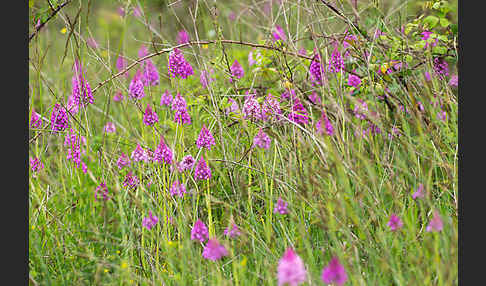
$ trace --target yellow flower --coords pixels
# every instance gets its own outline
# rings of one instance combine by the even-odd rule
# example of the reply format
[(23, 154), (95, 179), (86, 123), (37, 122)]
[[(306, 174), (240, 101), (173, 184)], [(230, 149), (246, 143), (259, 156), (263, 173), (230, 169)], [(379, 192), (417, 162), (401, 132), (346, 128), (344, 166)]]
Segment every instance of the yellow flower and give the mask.
[(247, 261), (247, 257), (245, 255), (240, 263), (240, 266), (244, 267), (246, 265)]
[(31, 229), (34, 230), (35, 229), (35, 225), (32, 225)]
[(386, 63), (382, 65), (381, 67), (381, 71), (384, 75), (385, 74), (389, 67), (389, 65), (390, 64)]
[(108, 269), (104, 269), (104, 271), (106, 274), (109, 270)]
[(120, 254), (120, 251), (118, 250), (115, 252), (118, 254)]
[(204, 49), (208, 49), (208, 44), (203, 44), (202, 47)]
[(65, 27), (63, 28), (62, 28), (60, 32), (63, 34), (65, 34), (67, 32), (67, 28)]
[(290, 90), (292, 87), (292, 83), (288, 82), (290, 81), (285, 81), (283, 84), (286, 89)]
[(121, 268), (124, 269), (128, 267), (128, 266), (127, 262), (123, 261), (121, 265)]

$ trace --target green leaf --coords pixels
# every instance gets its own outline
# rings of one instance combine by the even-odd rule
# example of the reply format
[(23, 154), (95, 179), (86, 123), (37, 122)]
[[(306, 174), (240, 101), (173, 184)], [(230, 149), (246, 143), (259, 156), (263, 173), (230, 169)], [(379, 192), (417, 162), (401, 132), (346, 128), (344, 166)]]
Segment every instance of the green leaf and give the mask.
[(405, 61), (410, 64), (412, 62), (413, 58), (411, 55), (406, 55), (405, 57)]
[(435, 46), (432, 50), (433, 53), (442, 54), (446, 54), (447, 52), (447, 48), (443, 46)]
[(450, 23), (448, 19), (444, 18), (440, 18), (440, 25), (443, 27), (447, 27)]
[(450, 26), (451, 30), (454, 35), (457, 35), (458, 31), (458, 25), (456, 24), (451, 24)]
[(425, 25), (429, 28), (434, 28), (439, 22), (439, 18), (435, 16), (431, 15), (430, 15), (425, 18), (424, 17), (423, 24)]

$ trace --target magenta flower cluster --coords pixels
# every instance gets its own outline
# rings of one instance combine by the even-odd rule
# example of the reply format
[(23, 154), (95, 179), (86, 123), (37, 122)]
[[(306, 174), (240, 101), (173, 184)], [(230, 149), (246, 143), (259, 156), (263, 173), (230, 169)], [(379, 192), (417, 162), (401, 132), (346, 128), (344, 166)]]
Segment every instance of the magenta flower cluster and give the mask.
[(172, 196), (178, 196), (182, 198), (186, 192), (186, 188), (185, 188), (184, 184), (181, 183), (177, 180), (175, 180), (172, 185), (169, 191)]
[[(244, 72), (243, 68), (240, 63), (236, 60), (235, 60), (231, 66), (230, 69), (231, 73), (233, 77), (234, 78), (239, 79), (243, 77), (244, 76)], [(232, 82), (232, 78), (230, 78), (230, 82)]]
[(90, 86), (88, 82), (85, 78), (81, 64), (77, 59), (74, 65), (74, 74), (72, 78), (72, 90), (71, 97), (72, 95), (74, 105), (79, 106), (83, 106), (94, 103), (94, 98)]
[(227, 227), (224, 231), (224, 235), (229, 237), (232, 238), (236, 237), (241, 235), (241, 233), (236, 224), (232, 223), (231, 227)]
[(206, 225), (202, 221), (198, 219), (194, 224), (192, 229), (191, 232), (191, 240), (198, 240), (201, 242), (202, 242), (206, 241), (209, 237), (208, 229)]
[(195, 159), (190, 155), (186, 155), (177, 165), (179, 172), (184, 172), (184, 171), (192, 169), (195, 163)]
[(277, 203), (274, 209), (274, 213), (278, 213), (284, 215), (284, 214), (288, 214), (288, 208), (287, 210), (288, 204), (288, 203), (284, 201), (283, 200), (283, 199), (279, 197), (277, 201)]
[(203, 126), (198, 137), (196, 141), (196, 144), (198, 148), (206, 148), (209, 150), (210, 150), (212, 145), (215, 145), (215, 140), (211, 133), (206, 127), (203, 123)]
[(44, 168), (44, 164), (42, 163), (38, 157), (34, 157), (36, 158), (30, 158), (29, 161), (31, 169), (33, 173), (37, 173), (39, 171)]
[(160, 102), (161, 107), (162, 106), (171, 106), (173, 99), (173, 97), (171, 93), (167, 90), (162, 94)]
[(309, 67), (309, 71), (312, 84), (322, 85), (323, 81), (323, 76), (324, 68), (319, 54), (315, 53), (313, 58)]
[(257, 134), (254, 138), (253, 142), (253, 146), (256, 146), (260, 148), (267, 149), (270, 147), (271, 141), (270, 137), (260, 128), (258, 133)]
[(340, 286), (344, 284), (348, 279), (347, 274), (344, 268), (340, 263), (337, 257), (333, 257), (329, 263), (323, 270), (321, 276), (322, 281), (327, 284), (331, 284)]
[(150, 230), (157, 224), (159, 220), (158, 217), (153, 215), (151, 211), (149, 211), (149, 216), (144, 218), (143, 218), (142, 222), (142, 226)]
[(145, 97), (144, 86), (142, 79), (142, 75), (138, 69), (136, 73), (134, 76), (131, 81), (129, 85), (129, 91), (128, 93), (131, 98), (136, 99), (140, 99), (144, 97)]
[(204, 158), (201, 158), (197, 164), (195, 169), (194, 174), (195, 179), (200, 180), (206, 180), (211, 178), (211, 170), (204, 160)]
[(178, 93), (172, 102), (172, 108), (175, 112), (174, 119), (175, 122), (182, 125), (185, 124), (191, 124), (191, 119), (187, 109), (187, 104), (184, 98)]
[(123, 186), (128, 188), (129, 190), (134, 189), (138, 186), (139, 182), (138, 178), (136, 176), (135, 177), (131, 171), (127, 173), (125, 178), (123, 182)]
[(338, 49), (338, 46), (336, 45), (335, 44), (334, 49), (329, 60), (328, 67), (328, 71), (333, 73), (337, 73), (343, 70), (344, 68), (344, 60), (341, 54)]
[(289, 120), (297, 124), (307, 124), (309, 121), (309, 117), (307, 111), (297, 96), (296, 95), (293, 99), (293, 104), (291, 113), (288, 116)]
[(296, 286), (304, 283), (307, 277), (307, 271), (304, 264), (302, 260), (295, 252), (292, 248), (287, 248), (287, 249), (282, 257), (279, 261), (277, 269), (278, 286), (289, 285)]
[(124, 153), (122, 152), (120, 156), (117, 161), (117, 165), (120, 170), (125, 167), (130, 166), (131, 162), (130, 158)]
[(174, 48), (174, 50), (170, 53), (169, 57), (168, 70), (169, 77), (174, 78), (180, 78), (185, 79), (189, 76), (194, 74), (192, 67), (185, 59), (184, 56), (180, 50), (176, 48)]
[(219, 240), (213, 239), (209, 239), (203, 250), (202, 256), (206, 259), (214, 261), (221, 259), (223, 256), (227, 256), (228, 252), (224, 246), (217, 241)]
[(51, 114), (51, 129), (54, 131), (63, 131), (68, 128), (69, 125), (68, 120), (68, 116), (65, 108), (61, 107), (61, 105), (56, 103)]
[(167, 146), (162, 138), (161, 138), (160, 142), (155, 151), (153, 155), (153, 160), (161, 164), (163, 163), (168, 164), (172, 164), (173, 160), (173, 153), (171, 149)]
[(147, 104), (147, 105), (143, 118), (143, 122), (148, 126), (152, 126), (159, 121), (157, 113), (151, 109), (150, 104)]
[(110, 198), (108, 195), (108, 189), (105, 183), (103, 182), (102, 182), (96, 187), (95, 192), (95, 200), (98, 200), (98, 198), (101, 194), (102, 199), (105, 201), (109, 200)]

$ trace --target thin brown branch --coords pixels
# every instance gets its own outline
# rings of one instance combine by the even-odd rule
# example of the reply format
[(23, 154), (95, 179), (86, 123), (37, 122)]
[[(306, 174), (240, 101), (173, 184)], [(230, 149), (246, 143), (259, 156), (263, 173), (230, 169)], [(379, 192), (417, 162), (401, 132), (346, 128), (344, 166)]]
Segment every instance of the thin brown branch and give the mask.
[(38, 26), (36, 27), (34, 32), (29, 36), (29, 43), (37, 33), (45, 26), (47, 22), (53, 18), (62, 8), (71, 2), (71, 0), (67, 0), (56, 8), (50, 16), (43, 22)]

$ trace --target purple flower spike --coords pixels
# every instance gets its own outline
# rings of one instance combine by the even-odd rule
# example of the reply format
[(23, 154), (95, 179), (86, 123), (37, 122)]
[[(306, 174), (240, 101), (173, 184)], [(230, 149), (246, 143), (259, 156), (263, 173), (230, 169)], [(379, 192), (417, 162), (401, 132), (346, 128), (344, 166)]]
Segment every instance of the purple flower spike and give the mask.
[(339, 262), (338, 258), (337, 257), (333, 257), (330, 262), (328, 266), (323, 269), (321, 277), (324, 283), (329, 284), (334, 284), (340, 286), (344, 284), (348, 279), (346, 272), (344, 268)]
[(123, 182), (123, 186), (128, 188), (130, 191), (130, 189), (134, 189), (138, 186), (139, 182), (138, 178), (135, 175), (134, 177), (131, 171), (129, 172), (128, 172), (126, 176), (124, 181)]
[(204, 223), (200, 220), (198, 219), (195, 223), (191, 231), (191, 240), (198, 240), (201, 242), (203, 242), (207, 240), (209, 236), (208, 235), (208, 229)]
[(322, 85), (323, 81), (323, 76), (324, 68), (319, 54), (315, 53), (311, 63), (309, 67), (309, 71), (312, 84)]
[(179, 172), (183, 172), (187, 170), (189, 170), (193, 167), (195, 163), (195, 159), (190, 155), (187, 155), (177, 165)]
[(458, 75), (452, 75), (449, 81), (449, 85), (453, 87), (458, 87)]
[(443, 222), (438, 212), (436, 211), (434, 211), (433, 216), (426, 229), (427, 232), (438, 232), (442, 231), (443, 227)]
[(146, 46), (145, 45), (141, 45), (140, 49), (138, 51), (138, 57), (141, 58), (142, 58), (148, 55), (149, 53), (149, 52)]
[(117, 102), (121, 102), (124, 98), (124, 97), (121, 91), (117, 91), (113, 97), (113, 101)]
[(129, 157), (124, 153), (122, 151), (121, 155), (117, 161), (117, 165), (120, 170), (125, 167), (128, 166), (130, 166), (131, 162)]
[(224, 235), (229, 236), (227, 237), (233, 238), (241, 235), (241, 233), (238, 228), (236, 224), (232, 223), (231, 227), (232, 228), (228, 227), (224, 230)]
[(433, 62), (434, 65), (433, 66), (435, 72), (440, 78), (444, 78), (448, 76), (449, 75), (449, 71), (448, 64), (444, 59), (440, 58), (435, 58)]
[(211, 132), (207, 129), (205, 125), (203, 123), (203, 126), (198, 137), (196, 141), (196, 144), (198, 148), (202, 148), (204, 147), (210, 150), (212, 145), (215, 145), (215, 140), (212, 135)]
[(366, 102), (364, 100), (358, 99), (358, 101), (359, 103), (355, 105), (353, 112), (356, 118), (363, 120), (366, 119), (366, 112), (368, 111), (368, 107)]
[(202, 254), (203, 258), (208, 259), (214, 261), (221, 259), (223, 256), (227, 256), (228, 252), (225, 247), (221, 244), (215, 239), (210, 239), (205, 246)]
[(203, 87), (203, 88), (207, 88), (209, 84), (210, 83), (215, 80), (215, 78), (211, 76), (214, 72), (213, 68), (212, 70), (211, 68), (209, 72), (205, 70), (201, 71), (200, 78), (200, 82)]
[(260, 128), (258, 133), (257, 134), (254, 138), (253, 142), (253, 146), (256, 146), (260, 148), (267, 149), (270, 147), (271, 141), (270, 137), (264, 132), (263, 132), (262, 128)]
[(148, 158), (146, 153), (138, 143), (136, 147), (134, 150), (131, 155), (131, 159), (135, 162), (144, 161), (148, 161)]
[(151, 59), (147, 59), (149, 60), (144, 61), (144, 70), (142, 80), (145, 86), (152, 85), (150, 86), (155, 86), (159, 84), (159, 75), (157, 69), (155, 65)]
[(289, 120), (297, 124), (307, 124), (309, 120), (308, 114), (305, 108), (296, 95), (293, 99), (293, 102), (292, 111), (288, 116)]
[(144, 97), (145, 97), (144, 89), (144, 85), (142, 79), (142, 75), (141, 75), (139, 70), (137, 70), (137, 71), (129, 85), (129, 96), (133, 98), (134, 99), (140, 99)]
[(68, 116), (66, 110), (59, 104), (55, 104), (54, 108), (51, 114), (51, 129), (54, 131), (63, 131), (68, 128), (69, 124), (68, 123)]
[(248, 95), (245, 100), (244, 103), (242, 113), (243, 111), (243, 118), (246, 119), (260, 119), (261, 109), (260, 105), (254, 96), (255, 95)]
[(415, 200), (417, 198), (423, 198), (425, 196), (424, 192), (424, 188), (423, 184), (419, 184), (418, 189), (412, 194), (412, 198)]
[(105, 183), (103, 182), (101, 182), (97, 187), (95, 190), (95, 200), (98, 200), (98, 193), (101, 193), (103, 200), (106, 201), (110, 199), (108, 195), (108, 189)]
[(195, 178), (198, 180), (206, 180), (211, 178), (211, 171), (209, 167), (206, 163), (204, 159), (205, 158), (201, 158), (196, 166), (195, 171)]
[[(235, 60), (231, 66), (230, 68), (232, 76), (237, 79), (239, 79), (243, 77), (244, 76), (244, 72), (243, 68), (237, 60)], [(232, 82), (232, 78), (230, 78), (230, 82)]]
[(161, 139), (159, 144), (154, 153), (154, 161), (155, 161), (161, 164), (163, 163), (168, 164), (172, 164), (173, 158), (173, 153), (171, 149), (166, 145), (163, 139)]
[(29, 158), (30, 166), (34, 175), (39, 171), (44, 168), (44, 164), (41, 162), (39, 158), (35, 157), (36, 158)]
[(97, 49), (98, 48), (98, 44), (94, 38), (92, 37), (88, 38), (86, 41), (87, 45), (94, 49)]
[(340, 71), (344, 69), (344, 61), (341, 54), (338, 50), (338, 49), (337, 45), (335, 45), (328, 64), (328, 71), (334, 73), (340, 72)]
[(184, 44), (189, 42), (189, 37), (188, 33), (184, 30), (180, 30), (182, 31), (179, 31), (177, 39), (178, 44)]
[(116, 128), (114, 124), (115, 123), (109, 122), (108, 121), (104, 127), (104, 132), (107, 133), (114, 133), (116, 132)]
[(41, 128), (42, 126), (42, 120), (40, 114), (38, 113), (33, 109), (31, 114), (30, 123), (30, 128)]
[(392, 231), (395, 231), (403, 227), (403, 223), (399, 217), (395, 214), (391, 214), (389, 221), (387, 224), (387, 226), (389, 226)]
[(272, 35), (273, 35), (274, 42), (279, 40), (286, 41), (287, 39), (287, 38), (284, 31), (281, 26), (277, 25), (275, 26), (275, 30)]
[(284, 215), (284, 214), (288, 214), (288, 208), (287, 210), (288, 203), (284, 201), (279, 197), (277, 201), (277, 203), (274, 209), (274, 213), (278, 213)]
[(143, 122), (148, 126), (152, 126), (159, 121), (157, 113), (152, 110), (149, 104), (147, 104), (147, 105), (143, 119)]
[(167, 89), (161, 97), (160, 104), (161, 106), (165, 105), (167, 106), (171, 106), (173, 99), (173, 97), (171, 93), (170, 93)]
[(168, 71), (169, 77), (174, 78), (180, 78), (185, 79), (189, 76), (194, 74), (192, 67), (185, 59), (182, 53), (179, 49), (175, 48), (174, 49), (170, 54), (169, 56)]
[(292, 248), (288, 248), (279, 262), (277, 270), (278, 286), (289, 285), (296, 286), (301, 284), (305, 282), (307, 274), (304, 263), (300, 257), (296, 254)]
[(187, 105), (185, 99), (178, 93), (174, 99), (173, 99), (171, 108), (175, 111), (174, 120), (176, 123), (181, 124), (191, 124), (191, 119), (187, 110)]
[(145, 227), (149, 230), (150, 230), (157, 224), (158, 220), (159, 220), (157, 216), (153, 216), (151, 211), (149, 211), (149, 216), (144, 218), (142, 222), (143, 227)]
[(184, 185), (182, 184), (177, 180), (175, 181), (174, 181), (170, 189), (170, 194), (173, 196), (178, 196), (182, 198), (186, 192), (186, 189)]
[[(325, 132), (328, 136), (332, 136), (334, 133), (334, 129), (331, 123), (326, 115), (324, 111), (323, 111), (320, 119), (316, 124), (316, 128), (318, 133), (321, 134)], [(324, 128), (323, 130), (323, 126), (324, 124)]]
[(273, 97), (271, 93), (269, 93), (266, 97), (261, 107), (261, 113), (260, 117), (263, 121), (267, 121), (269, 117), (272, 118), (277, 118), (277, 114), (278, 115), (282, 114), (280, 107), (280, 103), (277, 99)]
[(72, 78), (72, 91), (71, 95), (73, 99), (73, 104), (83, 106), (94, 103), (94, 98), (92, 94), (92, 91), (89, 84), (85, 78), (83, 70), (80, 62), (77, 59), (74, 64), (74, 74)]
[(358, 87), (358, 86), (361, 82), (361, 80), (358, 76), (351, 74), (349, 74), (348, 79), (348, 84), (349, 86)]

